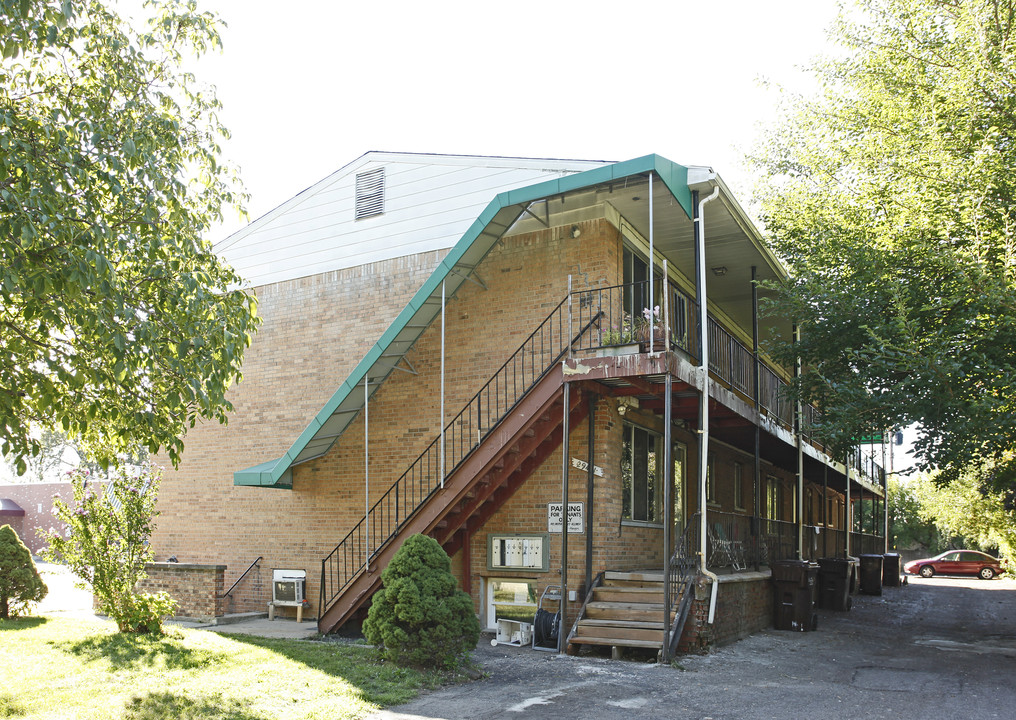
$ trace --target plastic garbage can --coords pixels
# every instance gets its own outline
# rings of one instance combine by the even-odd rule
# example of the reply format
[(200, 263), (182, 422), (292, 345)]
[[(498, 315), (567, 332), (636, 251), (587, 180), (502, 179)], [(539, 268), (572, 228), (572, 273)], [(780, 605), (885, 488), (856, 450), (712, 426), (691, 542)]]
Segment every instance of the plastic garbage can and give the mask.
[(864, 594), (875, 595), (882, 595), (883, 559), (883, 555), (867, 554), (860, 555), (860, 592)]
[(772, 565), (772, 578), (774, 590), (774, 627), (779, 630), (809, 631), (817, 629), (817, 616), (814, 609), (818, 564), (805, 561), (788, 560), (777, 562)]
[(853, 571), (851, 562), (845, 558), (822, 558), (818, 560), (819, 566), (817, 595), (819, 607), (830, 610), (839, 611), (850, 611), (852, 604), (850, 593), (851, 575)]

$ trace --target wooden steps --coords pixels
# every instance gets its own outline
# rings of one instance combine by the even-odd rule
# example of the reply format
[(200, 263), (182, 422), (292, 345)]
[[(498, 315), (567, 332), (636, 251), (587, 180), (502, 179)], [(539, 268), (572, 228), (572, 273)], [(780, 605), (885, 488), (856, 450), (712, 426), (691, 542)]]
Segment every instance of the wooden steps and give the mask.
[[(627, 647), (632, 648), (662, 649), (664, 632), (663, 582), (661, 573), (645, 572), (605, 572), (603, 584), (593, 589), (583, 615), (576, 624), (568, 645), (602, 645), (617, 648)], [(668, 616), (668, 625), (673, 622), (674, 615), (672, 611)]]

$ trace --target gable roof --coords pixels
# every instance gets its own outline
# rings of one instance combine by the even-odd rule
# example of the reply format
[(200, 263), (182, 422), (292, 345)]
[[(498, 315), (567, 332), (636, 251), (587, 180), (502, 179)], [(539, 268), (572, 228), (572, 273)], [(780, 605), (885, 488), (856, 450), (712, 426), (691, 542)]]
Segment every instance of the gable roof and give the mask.
[(653, 172), (661, 180), (688, 217), (692, 216), (692, 197), (688, 185), (688, 168), (654, 154), (623, 162), (606, 165), (575, 174), (500, 193), (491, 200), (414, 296), (316, 415), (284, 455), (234, 473), (234, 485), (285, 488), (292, 488), (292, 466), (324, 456), (421, 335), (440, 314), (442, 283), (447, 297), (452, 296), (499, 239), (506, 233), (533, 202)]
[[(495, 192), (528, 185), (610, 164), (603, 161), (589, 161), (378, 152), (369, 152), (340, 168), (213, 246), (215, 251), (254, 287), (404, 256), (452, 248)], [(355, 189), (367, 174), (374, 178), (371, 213), (357, 213), (363, 198)]]

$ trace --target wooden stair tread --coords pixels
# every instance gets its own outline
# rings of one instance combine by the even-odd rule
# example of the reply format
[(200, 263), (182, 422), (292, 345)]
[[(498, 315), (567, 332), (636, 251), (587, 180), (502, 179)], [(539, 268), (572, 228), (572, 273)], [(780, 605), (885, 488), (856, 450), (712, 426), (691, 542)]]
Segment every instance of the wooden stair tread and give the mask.
[(604, 575), (604, 582), (612, 580), (635, 581), (662, 583), (664, 578), (662, 572), (644, 571), (631, 572), (611, 571), (607, 571)]
[(579, 627), (586, 626), (605, 628), (631, 628), (643, 630), (663, 630), (663, 624), (648, 620), (603, 619), (596, 617), (584, 617), (578, 621)]
[(597, 637), (585, 636), (587, 637), (573, 637), (570, 641), (571, 644), (588, 644), (629, 647), (647, 648), (658, 649), (662, 647), (662, 639), (658, 641), (640, 640), (632, 640), (615, 638)]
[(663, 602), (654, 603), (620, 602), (608, 601), (590, 601), (587, 607), (603, 610), (619, 610), (658, 611), (662, 612), (664, 607)]

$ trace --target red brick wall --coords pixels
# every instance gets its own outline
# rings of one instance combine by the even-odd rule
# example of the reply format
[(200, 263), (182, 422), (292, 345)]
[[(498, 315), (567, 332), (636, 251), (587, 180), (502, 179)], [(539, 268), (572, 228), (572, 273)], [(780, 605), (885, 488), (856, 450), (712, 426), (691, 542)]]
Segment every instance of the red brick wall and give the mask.
[(224, 579), (225, 565), (209, 565), (166, 563), (148, 563), (145, 569), (149, 577), (139, 583), (138, 588), (141, 592), (154, 593), (165, 592), (172, 596), (178, 603), (175, 616), (181, 618), (192, 618), (208, 621), (225, 614), (226, 600), (216, 597), (225, 591)]
[[(433, 253), (265, 287), (257, 289), (265, 324), (246, 355), (243, 381), (230, 395), (236, 407), (227, 426), (203, 424), (189, 432), (180, 470), (166, 472), (159, 504), (162, 513), (153, 541), (159, 561), (175, 554), (181, 562), (227, 564), (227, 584), (260, 554), (267, 568), (290, 567), (308, 571), (308, 598), (317, 596), (320, 561), (364, 514), (364, 419), (362, 413), (325, 457), (295, 468), (292, 491), (232, 486), (232, 472), (283, 454), (436, 265), (440, 255)], [(618, 283), (620, 244), (617, 230), (603, 220), (581, 223), (582, 239), (572, 239), (569, 226), (502, 240), (476, 270), (487, 290), (467, 282), (449, 302), (446, 317), (446, 417), (452, 417), (566, 295), (568, 273), (573, 273), (575, 290)], [(379, 496), (439, 433), (440, 329), (436, 323), (418, 341), (407, 357), (418, 374), (394, 373), (372, 398), (370, 408), (370, 492), (372, 500)], [(236, 610), (264, 608), (267, 590), (238, 598)]]
[(695, 588), (695, 597), (678, 648), (678, 653), (703, 653), (714, 647), (729, 644), (773, 625), (773, 591), (769, 571), (736, 575), (720, 576), (714, 622), (709, 625), (708, 618), (711, 594), (711, 585), (707, 578), (700, 578)]
[[(73, 491), (69, 483), (14, 483), (0, 485), (0, 497), (12, 499), (26, 511), (22, 521), (21, 529), (15, 528), (24, 543), (34, 555), (38, 556), (45, 548), (47, 543), (39, 537), (38, 530), (48, 531), (52, 528), (61, 533), (66, 533), (66, 527), (53, 513), (53, 501), (56, 496), (71, 504), (73, 500)], [(6, 519), (0, 519), (0, 524), (6, 524)]]

